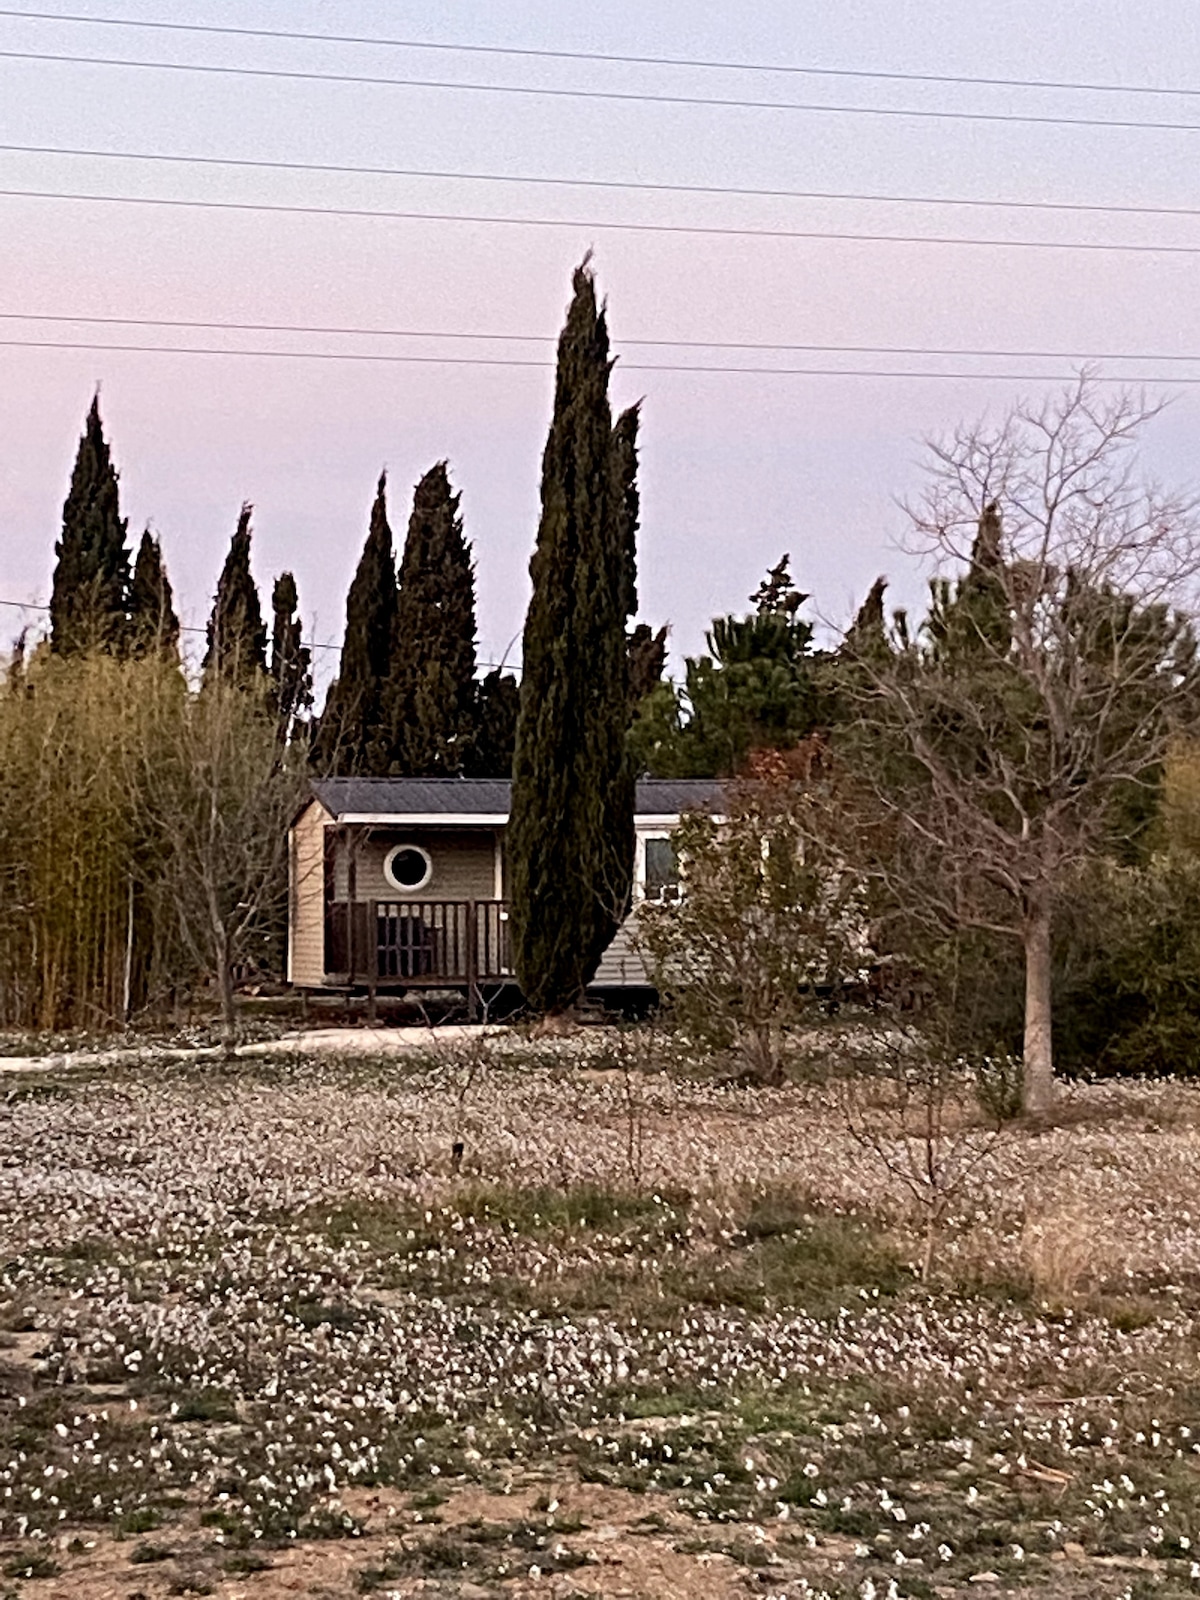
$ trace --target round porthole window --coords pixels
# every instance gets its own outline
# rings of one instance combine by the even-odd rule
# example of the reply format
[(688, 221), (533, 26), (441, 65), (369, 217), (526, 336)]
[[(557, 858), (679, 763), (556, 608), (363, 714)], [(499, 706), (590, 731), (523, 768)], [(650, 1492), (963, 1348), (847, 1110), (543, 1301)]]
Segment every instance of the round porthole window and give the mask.
[(384, 864), (384, 873), (389, 884), (402, 893), (414, 893), (428, 886), (432, 876), (432, 859), (426, 850), (414, 844), (401, 844), (388, 851)]

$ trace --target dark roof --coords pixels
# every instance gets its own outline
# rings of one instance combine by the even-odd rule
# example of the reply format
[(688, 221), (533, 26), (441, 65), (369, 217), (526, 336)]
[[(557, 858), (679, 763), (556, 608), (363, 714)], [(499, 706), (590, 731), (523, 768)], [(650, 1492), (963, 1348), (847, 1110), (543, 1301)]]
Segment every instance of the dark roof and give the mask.
[[(312, 793), (333, 816), (356, 815), (449, 815), (508, 816), (512, 783), (506, 779), (334, 778), (312, 781)], [(721, 801), (721, 784), (715, 779), (665, 780), (647, 779), (637, 783), (636, 806), (637, 815), (676, 815), (689, 808), (716, 809)]]

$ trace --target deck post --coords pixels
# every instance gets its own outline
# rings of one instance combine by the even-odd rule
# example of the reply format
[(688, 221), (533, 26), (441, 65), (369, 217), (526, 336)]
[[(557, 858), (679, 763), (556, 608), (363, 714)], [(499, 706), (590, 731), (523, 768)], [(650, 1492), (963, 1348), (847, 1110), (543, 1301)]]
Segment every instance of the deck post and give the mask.
[(367, 974), (368, 992), (368, 1002), (367, 1013), (368, 1023), (373, 1026), (377, 1020), (376, 997), (379, 962), (378, 943), (378, 903), (372, 900), (367, 902), (368, 910), (367, 926), (368, 960)]
[(353, 831), (347, 826), (344, 830), (347, 856), (347, 957), (349, 986), (352, 992), (356, 971), (355, 924), (356, 920), (355, 911), (357, 896), (357, 864)]
[(474, 1023), (479, 1020), (481, 1008), (478, 981), (478, 901), (470, 900), (467, 906), (466, 970), (467, 984), (467, 1003), (468, 1021)]

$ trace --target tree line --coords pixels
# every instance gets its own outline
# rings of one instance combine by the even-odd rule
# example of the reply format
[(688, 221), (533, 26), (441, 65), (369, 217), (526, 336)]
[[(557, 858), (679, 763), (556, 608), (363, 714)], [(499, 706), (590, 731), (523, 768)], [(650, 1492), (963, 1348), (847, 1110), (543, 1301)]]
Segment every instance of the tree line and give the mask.
[(710, 657), (688, 662), (684, 684), (655, 691), (654, 759), (685, 764), (717, 734), (733, 766), (740, 758), (729, 729), (750, 741), (721, 824), (693, 817), (680, 834), (689, 890), (682, 914), (651, 911), (645, 932), (661, 985), (695, 1027), (735, 1040), (761, 1077), (779, 1072), (784, 1038), (802, 1017), (886, 975), (940, 1028), (940, 1060), (966, 1055), (1019, 1061), (1024, 1108), (1041, 1112), (1050, 1102), (1055, 1064), (1076, 1070), (1199, 1071), (1196, 806), (1200, 796), (1200, 669), (1194, 620), (1200, 548), (1197, 502), (1140, 478), (1133, 449), (1154, 412), (1128, 393), (1105, 393), (1086, 374), (1068, 391), (932, 445), (925, 496), (909, 509), (916, 544), (936, 566), (924, 617), (887, 616), (881, 579), (836, 647), (816, 652), (779, 567), (760, 591), (758, 616), (713, 627)]
[(662, 673), (666, 631), (627, 626), (636, 608), (637, 406), (612, 419), (607, 321), (586, 262), (578, 271), (560, 345), (553, 421), (543, 463), (542, 513), (532, 565), (534, 592), (524, 635), (524, 687), (499, 667), (477, 676), (474, 558), (445, 460), (420, 478), (398, 560), (389, 519), (387, 474), (380, 475), (364, 546), (349, 590), (340, 666), (319, 716), (314, 713), (310, 649), (303, 642), (295, 577), (286, 571), (274, 582), (269, 630), (251, 568), (252, 507), (243, 505), (215, 591), (199, 673), (189, 675), (180, 651), (180, 626), (160, 543), (148, 529), (131, 559), (117, 476), (96, 397), (86, 418), (57, 541), (48, 638), (17, 646), (0, 704), (0, 1024), (109, 1026), (217, 981), (228, 1035), (232, 1035), (234, 974), (279, 975), (286, 922), (285, 834), (310, 774), (514, 777), (512, 852), (517, 961), (532, 1005), (553, 1010), (576, 999), (627, 907), (632, 869), (635, 758), (627, 736), (638, 705)]
[(310, 774), (513, 776), (507, 852), (515, 969), (530, 1006), (549, 1015), (572, 1009), (632, 900), (635, 782), (640, 775), (721, 777), (729, 782), (725, 820), (690, 818), (681, 834), (688, 902), (683, 914), (644, 917), (644, 944), (669, 1002), (732, 1036), (752, 1024), (761, 1072), (800, 1011), (889, 966), (944, 1002), (948, 1041), (1021, 1059), (1028, 1106), (1044, 1105), (1055, 1064), (1200, 1070), (1200, 925), (1192, 910), (1200, 880), (1200, 677), (1192, 618), (1200, 556), (1195, 503), (1141, 482), (1132, 451), (1152, 412), (1091, 382), (931, 446), (927, 496), (911, 509), (913, 532), (936, 568), (923, 618), (887, 612), (885, 579), (877, 579), (841, 638), (819, 647), (785, 554), (750, 597), (750, 612), (718, 617), (678, 682), (663, 676), (666, 630), (636, 623), (639, 407), (612, 413), (607, 317), (586, 260), (577, 271), (559, 346), (519, 685), (511, 673), (477, 674), (474, 559), (445, 461), (418, 482), (398, 560), (382, 475), (348, 599), (341, 667), (318, 717), (291, 573), (274, 583), (270, 630), (250, 571), (251, 511), (243, 507), (216, 590), (199, 675), (181, 670), (178, 621), (160, 546), (148, 531), (131, 560), (111, 454), (93, 403), (64, 507), (48, 639), (14, 658), (0, 706), (0, 1019), (45, 1025), (118, 1019), (217, 978), (231, 1029), (235, 970), (278, 971), (285, 919), (284, 835)]

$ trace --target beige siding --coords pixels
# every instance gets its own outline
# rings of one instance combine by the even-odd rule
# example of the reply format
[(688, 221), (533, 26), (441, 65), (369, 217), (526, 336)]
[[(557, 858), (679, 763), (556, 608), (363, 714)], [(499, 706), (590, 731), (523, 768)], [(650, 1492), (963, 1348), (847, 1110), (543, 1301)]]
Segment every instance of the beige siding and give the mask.
[(635, 950), (631, 937), (635, 912), (620, 927), (603, 956), (591, 986), (599, 988), (631, 987), (642, 987), (649, 983), (645, 966), (639, 953)]
[(324, 847), (326, 826), (331, 820), (328, 812), (317, 801), (312, 801), (297, 820), (292, 832), (289, 949), (289, 981), (301, 987), (312, 987), (324, 983)]
[(600, 988), (633, 987), (649, 986), (651, 981), (643, 959), (634, 946), (633, 936), (636, 926), (637, 906), (644, 894), (645, 874), (645, 842), (647, 838), (670, 836), (671, 826), (658, 823), (640, 823), (636, 830), (636, 847), (633, 891), (634, 909), (619, 929), (603, 956), (592, 986)]
[[(494, 830), (479, 828), (443, 829), (417, 827), (401, 830), (381, 829), (360, 840), (357, 852), (356, 897), (359, 901), (408, 899), (417, 901), (488, 899), (495, 898), (495, 853)], [(432, 859), (433, 873), (427, 886), (414, 894), (401, 894), (384, 876), (384, 862), (389, 851), (399, 843), (413, 843), (425, 849)], [(336, 898), (346, 899), (348, 878), (343, 849), (339, 851), (336, 874)]]

